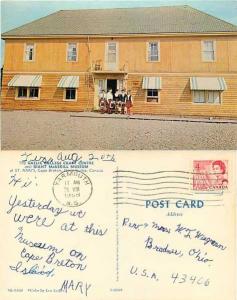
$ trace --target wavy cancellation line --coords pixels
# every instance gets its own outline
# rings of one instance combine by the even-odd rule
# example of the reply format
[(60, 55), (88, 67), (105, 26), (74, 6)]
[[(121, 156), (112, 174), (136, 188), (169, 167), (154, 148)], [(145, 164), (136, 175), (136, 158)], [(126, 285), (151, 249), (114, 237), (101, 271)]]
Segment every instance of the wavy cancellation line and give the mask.
[(191, 185), (193, 184), (189, 182), (175, 181), (165, 181), (161, 182), (147, 183), (143, 183), (131, 181), (114, 181), (113, 184), (132, 184), (144, 186), (156, 185), (165, 184), (178, 184)]
[[(155, 188), (141, 188), (126, 186), (127, 189), (137, 191), (152, 191), (161, 190), (174, 189), (183, 190), (187, 190), (189, 191), (190, 189), (186, 187), (181, 187), (171, 186), (167, 186)], [(126, 188), (123, 186), (115, 186), (112, 188), (117, 189)]]
[[(116, 170), (112, 172), (117, 174), (120, 173), (130, 173), (140, 175), (152, 175), (166, 173), (180, 173), (194, 175), (203, 175), (203, 173), (197, 172), (193, 172), (178, 170), (168, 170), (164, 171), (150, 172), (140, 172), (128, 170)], [(213, 173), (205, 173), (205, 175), (212, 175)], [(223, 173), (215, 173), (217, 175)]]
[(130, 176), (117, 175), (119, 176), (113, 176), (113, 178), (126, 178), (138, 180), (147, 180), (151, 181), (152, 180), (156, 180), (168, 178), (172, 178), (185, 179), (189, 180), (193, 178), (181, 176), (164, 176), (152, 178), (142, 178)]
[(169, 194), (182, 195), (188, 195), (192, 196), (194, 194), (192, 193), (173, 192), (162, 192), (160, 193), (146, 194), (133, 193), (121, 191), (117, 191), (112, 194), (118, 194), (116, 195), (123, 194), (127, 194), (136, 196), (147, 197), (161, 195)]

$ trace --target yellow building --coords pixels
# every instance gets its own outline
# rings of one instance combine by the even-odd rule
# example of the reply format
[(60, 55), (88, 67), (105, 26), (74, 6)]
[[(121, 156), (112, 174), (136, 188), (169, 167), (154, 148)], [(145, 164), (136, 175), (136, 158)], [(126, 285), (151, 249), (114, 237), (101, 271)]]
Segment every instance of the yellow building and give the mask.
[(2, 108), (10, 110), (17, 109), (73, 111), (86, 111), (98, 109), (98, 94), (101, 89), (110, 89), (124, 88), (130, 90), (134, 100), (133, 113), (184, 116), (206, 116), (237, 118), (237, 26), (228, 23), (188, 6), (166, 6), (168, 7), (108, 9), (70, 10), (60, 11), (5, 33), (1, 36), (5, 41), (5, 51), (2, 92)]

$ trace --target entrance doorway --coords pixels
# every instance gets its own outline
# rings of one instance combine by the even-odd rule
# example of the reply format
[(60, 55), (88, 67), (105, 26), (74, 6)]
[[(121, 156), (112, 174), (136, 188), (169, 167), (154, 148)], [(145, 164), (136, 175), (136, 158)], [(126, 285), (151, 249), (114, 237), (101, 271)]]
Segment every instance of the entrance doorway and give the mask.
[(107, 79), (107, 91), (111, 89), (112, 89), (113, 96), (115, 94), (117, 87), (117, 80), (115, 79)]
[(125, 88), (125, 81), (123, 77), (120, 77), (116, 79), (107, 79), (106, 77), (104, 78), (99, 79), (95, 79), (95, 84), (94, 103), (94, 110), (99, 110), (99, 95), (100, 91), (105, 90), (106, 92), (110, 89), (112, 89), (113, 95), (115, 94), (116, 90), (116, 89), (123, 90), (121, 89)]

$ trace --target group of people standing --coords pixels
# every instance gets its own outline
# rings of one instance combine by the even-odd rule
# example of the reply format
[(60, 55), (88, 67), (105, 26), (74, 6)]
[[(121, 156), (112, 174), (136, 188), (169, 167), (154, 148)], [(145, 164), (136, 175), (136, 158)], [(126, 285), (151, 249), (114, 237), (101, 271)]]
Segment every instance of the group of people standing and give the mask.
[(132, 97), (131, 92), (132, 91), (128, 90), (127, 93), (125, 89), (119, 90), (117, 89), (114, 94), (111, 89), (106, 92), (105, 90), (101, 90), (99, 94), (99, 102), (100, 112), (103, 113), (107, 113), (111, 114), (112, 113), (121, 114), (125, 114), (130, 115), (131, 113), (131, 108), (133, 105), (133, 101)]

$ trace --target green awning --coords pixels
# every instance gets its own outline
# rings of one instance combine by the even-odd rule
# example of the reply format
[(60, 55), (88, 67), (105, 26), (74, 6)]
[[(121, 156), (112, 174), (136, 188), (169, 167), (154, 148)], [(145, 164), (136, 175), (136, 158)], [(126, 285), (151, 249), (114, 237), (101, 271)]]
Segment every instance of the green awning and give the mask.
[(8, 84), (9, 87), (40, 87), (41, 85), (42, 80), (42, 76), (40, 75), (15, 75), (10, 81)]
[(190, 89), (193, 90), (207, 90), (222, 91), (227, 90), (227, 86), (224, 78), (222, 77), (191, 77), (190, 80)]
[(161, 77), (143, 77), (142, 89), (161, 89)]
[(62, 76), (62, 77), (59, 82), (58, 85), (58, 87), (63, 88), (78, 88), (79, 86), (79, 76)]

